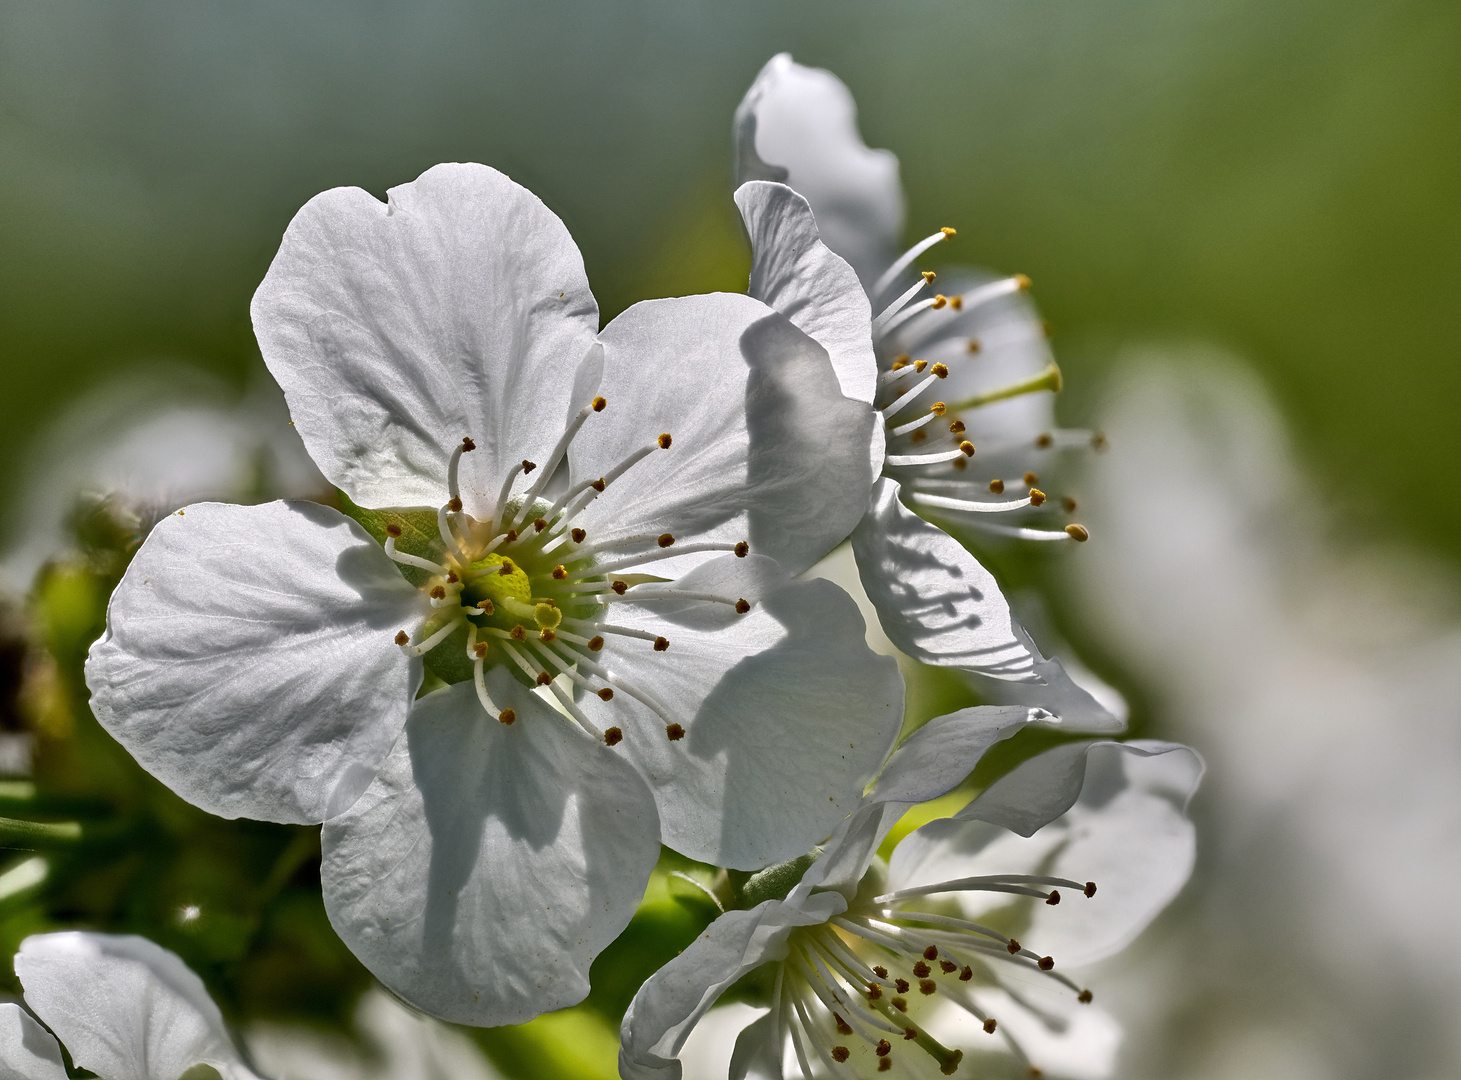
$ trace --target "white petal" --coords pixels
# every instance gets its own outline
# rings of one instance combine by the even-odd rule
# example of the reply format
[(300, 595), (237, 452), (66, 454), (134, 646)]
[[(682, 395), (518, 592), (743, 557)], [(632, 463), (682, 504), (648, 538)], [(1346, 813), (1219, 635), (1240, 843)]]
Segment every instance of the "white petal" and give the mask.
[(415, 1006), (453, 1022), (481, 1025), (521, 1023), (542, 1012), (575, 1004), (587, 994), (589, 963), (628, 923), (659, 854), (659, 825), (651, 795), (617, 750), (595, 742), (498, 668), (487, 677), (493, 703), (518, 714), (511, 727), (484, 712), (469, 682), (421, 698), (398, 745), (370, 790), (347, 813), (327, 823), (323, 833), (323, 889), (330, 920), (346, 944), (387, 987)]
[(56, 1039), (17, 1004), (7, 1002), (0, 1005), (0, 1075), (7, 1080), (66, 1080), (67, 1075)]
[(159, 522), (139, 551), (110, 601), (107, 632), (91, 648), (85, 671), (95, 715), (147, 770), (190, 802), (220, 816), (315, 824), (346, 808), (365, 789), (398, 735), (421, 677), (421, 661), (407, 658), (393, 642), (396, 632), (414, 630), (422, 618), (423, 600), (363, 529), (333, 509), (306, 502), (276, 502), (253, 507), (198, 503)]
[(1054, 715), (1044, 725), (1072, 734), (1119, 734), (1125, 730), (1129, 713), (1123, 697), (1074, 659), (1069, 672), (1059, 657), (1046, 657), (1020, 623), (1013, 622), (1014, 634), (1034, 659), (1032, 671), (1040, 682), (1017, 682), (987, 676), (981, 672), (963, 671), (966, 680), (982, 698), (992, 703), (1025, 705), (1042, 709)]
[(826, 244), (855, 268), (865, 284), (870, 284), (891, 262), (903, 230), (904, 210), (896, 156), (885, 150), (870, 150), (857, 130), (855, 104), (848, 88), (830, 72), (797, 65), (788, 54), (780, 54), (767, 63), (737, 109), (734, 127), (737, 149), (737, 183), (758, 179), (784, 181), (808, 199)]
[(774, 1017), (769, 1013), (746, 1026), (736, 1039), (730, 1057), (727, 1070), (727, 1080), (783, 1080), (784, 1072), (782, 1065), (783, 1048), (780, 1043)]
[(862, 584), (877, 610), (884, 631), (896, 647), (921, 662), (976, 672), (1006, 681), (1036, 682), (1034, 667), (1038, 655), (1027, 640), (1021, 640), (1015, 620), (994, 578), (959, 542), (904, 507), (899, 500), (900, 488), (897, 482), (883, 477), (874, 486), (870, 509), (851, 536)]
[(726, 988), (755, 967), (787, 956), (787, 938), (795, 927), (820, 924), (847, 908), (840, 893), (818, 893), (799, 904), (769, 900), (748, 911), (731, 911), (720, 916), (688, 947), (648, 979), (639, 990), (624, 1017), (621, 1029), (620, 1071), (627, 1080), (678, 1080), (682, 1072), (676, 1057), (692, 1028)]
[[(1019, 936), (1028, 947), (1054, 956), (1058, 965), (1079, 965), (1110, 955), (1132, 940), (1178, 892), (1191, 873), (1195, 852), (1195, 832), (1185, 813), (1202, 774), (1201, 757), (1179, 744), (1137, 741), (1129, 743), (1093, 742), (1065, 744), (1029, 760), (995, 783), (956, 817), (930, 823), (900, 842), (890, 863), (890, 890), (968, 876), (1035, 873), (1097, 883), (1096, 895), (1088, 898), (1070, 889), (1054, 907), (1037, 900), (1028, 904), (1029, 928)], [(1003, 894), (962, 893), (959, 898), (970, 918), (1009, 902)]]
[(730, 556), (707, 563), (676, 583), (676, 588), (747, 600), (752, 610), (738, 616), (728, 604), (687, 601), (611, 605), (610, 620), (667, 638), (669, 650), (656, 653), (647, 642), (610, 635), (600, 663), (663, 704), (686, 733), (678, 742), (666, 738), (666, 720), (622, 691), (608, 704), (588, 695), (581, 706), (603, 726), (623, 726), (624, 748), (656, 794), (666, 844), (695, 859), (733, 868), (754, 869), (806, 853), (858, 805), (863, 789), (884, 761), (902, 724), (903, 688), (894, 660), (874, 655), (865, 644), (863, 623), (852, 599), (828, 581), (792, 582), (772, 561), (753, 555), (741, 560)]
[(31, 936), (22, 942), (14, 967), (23, 985), (27, 1002), (63, 1042), (76, 1064), (110, 1080), (175, 1080), (195, 1064), (209, 1064), (229, 1080), (255, 1077), (239, 1059), (217, 1009), (201, 981), (175, 954), (142, 937), (69, 932)]
[(597, 330), (598, 314), (578, 250), (561, 221), (531, 193), (486, 165), (446, 164), (431, 168), (414, 182), (390, 189), (388, 205), (358, 188), (336, 188), (314, 197), (295, 217), (252, 304), (253, 323), (265, 361), (286, 394), (294, 422), (314, 459), (328, 479), (365, 507), (444, 504), (448, 455), (467, 435), (478, 449), (462, 459), (463, 500), (480, 517), (490, 510), (508, 466), (525, 458), (540, 462), (561, 435), (576, 371)]
[(804, 569), (846, 537), (862, 512), (872, 480), (869, 455), (874, 419), (869, 405), (843, 397), (825, 349), (777, 313), (752, 298), (725, 293), (643, 302), (625, 311), (603, 331), (604, 369), (600, 390), (609, 402), (605, 413), (591, 418), (569, 453), (572, 476), (576, 481), (603, 476), (637, 449), (654, 445), (661, 432), (672, 435), (673, 444), (636, 464), (580, 515), (578, 522), (598, 542), (618, 536), (669, 533), (678, 539), (749, 541), (754, 550), (781, 560), (791, 573)]
[(845, 396), (871, 403), (876, 390), (877, 364), (872, 345), (870, 304), (852, 268), (822, 242), (807, 200), (786, 185), (763, 181), (743, 183), (734, 195), (751, 240), (753, 258), (748, 294), (777, 310), (826, 349)]

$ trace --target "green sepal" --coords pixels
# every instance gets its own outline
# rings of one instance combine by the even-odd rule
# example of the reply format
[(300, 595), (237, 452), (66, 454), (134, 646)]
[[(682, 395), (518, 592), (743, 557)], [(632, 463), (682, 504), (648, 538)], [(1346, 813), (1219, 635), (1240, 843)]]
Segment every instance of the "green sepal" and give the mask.
[[(360, 507), (342, 491), (337, 493), (341, 511), (361, 525), (383, 547), (387, 537), (387, 526), (394, 525), (400, 528), (401, 536), (396, 539), (396, 550), (409, 555), (440, 562), (444, 553), (444, 547), (438, 530), (437, 511), (429, 508), (396, 508), (377, 510)], [(430, 574), (418, 568), (397, 564), (403, 575), (413, 585), (421, 586), (428, 578)]]

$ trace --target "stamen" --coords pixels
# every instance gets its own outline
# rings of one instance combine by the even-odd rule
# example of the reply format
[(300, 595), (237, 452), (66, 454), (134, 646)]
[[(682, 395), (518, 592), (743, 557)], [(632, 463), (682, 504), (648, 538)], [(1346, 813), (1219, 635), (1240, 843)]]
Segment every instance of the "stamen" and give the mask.
[[(913, 285), (898, 297), (873, 319), (871, 329), (875, 338), (880, 334), (881, 330), (911, 302), (916, 295), (928, 285), (928, 280), (920, 280), (917, 284)], [(929, 305), (932, 300), (925, 300), (916, 308), (920, 309)]]
[(880, 325), (875, 319), (872, 329), (875, 341), (885, 338), (898, 328), (923, 311), (933, 308), (942, 308), (947, 302), (947, 298), (940, 295), (910, 304), (893, 314)]
[[(742, 558), (749, 549), (745, 542), (734, 544), (709, 542), (694, 544), (672, 546), (661, 542), (660, 547), (664, 550), (648, 552), (642, 555), (629, 557), (612, 563), (586, 566), (576, 574), (597, 576), (616, 572), (622, 569), (667, 558), (696, 553), (718, 551), (733, 552)], [(581, 557), (586, 549), (581, 549), (575, 553), (575, 558)]]
[(404, 565), (408, 565), (440, 575), (445, 575), (450, 572), (449, 568), (441, 564), (396, 550), (395, 543), (396, 537), (388, 534), (384, 547), (385, 553), (393, 560)]
[(884, 291), (922, 254), (937, 244), (954, 235), (956, 231), (950, 228), (943, 228), (915, 244), (894, 261), (875, 282), (870, 294), (875, 297)]
[(494, 536), (501, 531), (504, 523), (503, 515), (515, 481), (519, 473), (526, 475), (532, 463), (524, 460), (520, 466), (515, 466), (509, 470), (502, 484), (494, 510), (491, 525), (491, 532)]
[(901, 394), (880, 410), (885, 417), (891, 417), (899, 412), (905, 406), (920, 395), (940, 377), (936, 373), (932, 373)]
[(978, 513), (997, 513), (1015, 510), (1032, 505), (1039, 505), (1031, 497), (1001, 502), (981, 502), (944, 497), (915, 490), (910, 495), (911, 501), (931, 507)]
[(459, 466), (461, 454), (475, 450), (475, 442), (469, 437), (464, 437), (459, 445), (454, 448), (449, 458), (448, 469), (448, 485), (450, 498), (454, 501), (460, 501), (459, 475)]
[(558, 701), (583, 730), (596, 739), (603, 738), (604, 734), (577, 706), (568, 694), (550, 678), (546, 683), (538, 682), (539, 676), (547, 673), (536, 671), (519, 649), (510, 641), (504, 640), (502, 644), (504, 650), (508, 655), (529, 678), (539, 685), (545, 685)]
[(421, 656), (442, 642), (466, 620), (465, 613), (460, 613), (455, 615), (441, 627), (424, 640), (415, 645), (401, 645), (403, 652), (410, 656)]
[(539, 478), (529, 489), (524, 497), (522, 506), (513, 524), (516, 528), (521, 528), (542, 490), (546, 485), (562, 459), (572, 441), (588, 417), (594, 413), (602, 410), (606, 402), (603, 398), (596, 398), (593, 404), (580, 409), (569, 422), (555, 447), (547, 459)]
[(905, 899), (945, 892), (972, 891), (1018, 892), (1045, 900), (1049, 890), (1040, 891), (1019, 887), (1033, 885), (1045, 885), (1053, 887), (1064, 887), (1085, 891), (1086, 885), (1069, 879), (1034, 875), (990, 875), (960, 878), (937, 883), (904, 889), (874, 897), (872, 902), (881, 905), (893, 904)]
[(450, 504), (439, 507), (437, 515), (437, 523), (440, 536), (449, 555), (454, 555), (459, 565), (465, 567), (470, 561), (465, 555), (449, 523), (448, 512), (452, 509), (460, 511), (462, 501), (454, 498)]
[(942, 403), (938, 403), (935, 407), (923, 416), (907, 423), (890, 429), (888, 433), (889, 437), (897, 437), (917, 430), (943, 415)]
[(922, 455), (886, 455), (885, 464), (892, 467), (937, 464), (955, 460), (960, 458), (973, 456), (975, 449), (972, 444), (966, 440), (960, 444), (958, 449), (946, 452)]
[[(633, 697), (650, 709), (668, 724), (672, 719), (669, 709), (647, 693), (635, 687), (607, 669), (583, 656), (579, 655), (575, 657), (580, 667)], [(555, 666), (562, 666), (560, 661)], [(565, 675), (569, 672), (564, 667)], [(571, 678), (576, 677), (570, 673)]]

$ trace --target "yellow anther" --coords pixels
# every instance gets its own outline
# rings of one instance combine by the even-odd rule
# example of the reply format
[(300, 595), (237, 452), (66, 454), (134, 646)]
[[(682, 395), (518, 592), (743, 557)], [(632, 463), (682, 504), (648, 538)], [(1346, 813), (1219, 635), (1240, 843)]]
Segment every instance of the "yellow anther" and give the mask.
[(1028, 486), (1032, 486), (1038, 482), (1038, 476), (1033, 472), (1027, 471), (1023, 477), (1023, 482)]
[(607, 404), (606, 398), (597, 395), (592, 402), (592, 411), (599, 412), (603, 411)]
[(946, 365), (942, 363), (935, 363), (931, 369), (932, 374), (941, 379), (946, 378), (948, 374), (948, 369)]
[(1066, 526), (1064, 531), (1073, 539), (1078, 542), (1084, 542), (1089, 539), (1089, 533), (1087, 529), (1081, 525), (1077, 524), (1071, 524)]
[(488, 645), (484, 642), (479, 642), (474, 644), (473, 648), (473, 652), (476, 658), (485, 658), (488, 651)]
[(949, 428), (950, 432), (957, 435), (962, 433), (966, 430), (964, 421), (956, 419), (950, 422)]
[(1037, 507), (1042, 505), (1047, 500), (1044, 492), (1037, 488), (1031, 488), (1029, 495), (1031, 505)]
[(1013, 279), (1018, 289), (1023, 291), (1031, 288), (1032, 285), (1031, 278), (1021, 273), (1014, 275)]
[(949, 298), (949, 305), (955, 310), (961, 310), (963, 305), (963, 297), (960, 295), (956, 295)]
[(914, 363), (916, 373), (922, 373), (928, 365), (927, 360), (919, 360)]
[(672, 444), (672, 437), (670, 433), (663, 433), (658, 436), (657, 442), (660, 449), (669, 449)]
[(971, 354), (978, 354), (981, 350), (981, 343), (976, 339), (970, 339), (967, 345), (967, 351)]
[(505, 725), (512, 725), (516, 719), (515, 710), (508, 708), (501, 711), (498, 718), (501, 723)]
[(551, 576), (556, 580), (564, 580), (567, 576), (567, 571), (565, 565), (559, 564), (552, 569)]
[(941, 401), (933, 403), (930, 407), (930, 412), (936, 416), (943, 416), (946, 411), (946, 404)]
[(942, 294), (937, 294), (934, 298), (932, 304), (930, 305), (933, 310), (937, 310), (941, 309), (948, 304), (948, 298)]
[(1005, 485), (1002, 479), (995, 479), (990, 481), (989, 486), (990, 493), (999, 494), (1004, 493)]
[(939, 230), (947, 237), (952, 237), (956, 235), (956, 229), (949, 227), (943, 227)]
[(965, 440), (960, 443), (958, 449), (967, 457), (972, 457), (976, 451), (972, 442)]
[(546, 643), (550, 643), (557, 639), (556, 630), (548, 627), (543, 627), (539, 633), (539, 639)]
[(926, 284), (931, 284), (937, 276), (935, 272), (929, 271), (925, 271), (921, 274)]

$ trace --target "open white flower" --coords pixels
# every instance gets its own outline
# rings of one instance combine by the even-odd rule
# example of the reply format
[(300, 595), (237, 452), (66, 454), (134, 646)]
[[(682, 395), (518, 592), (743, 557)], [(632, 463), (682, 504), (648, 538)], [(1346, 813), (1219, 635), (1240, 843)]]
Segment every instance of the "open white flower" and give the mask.
[[(983, 537), (1083, 541), (1089, 536), (1084, 526), (1038, 527), (1057, 507), (1037, 485), (1045, 464), (1062, 447), (1092, 444), (1092, 433), (1055, 428), (1051, 398), (1061, 379), (1021, 276), (999, 279), (963, 270), (949, 295), (930, 295), (934, 273), (914, 273), (916, 259), (955, 231), (943, 228), (899, 256), (895, 247), (904, 223), (896, 157), (865, 146), (857, 130), (852, 94), (833, 74), (796, 64), (783, 53), (766, 65), (738, 108), (735, 125), (739, 187), (735, 196), (751, 238), (753, 259), (749, 291), (827, 347), (845, 395), (872, 405), (879, 418), (874, 455), (883, 465), (869, 513), (852, 537), (863, 582), (889, 637), (901, 650), (926, 663), (956, 667), (1003, 683), (1000, 700), (1024, 700), (1058, 712), (1069, 730), (1116, 731), (1124, 724), (1074, 684), (1056, 659), (1046, 659), (1012, 615), (992, 576), (955, 540), (908, 509)], [(1059, 509), (1074, 512), (1073, 500), (1063, 499)]]
[[(902, 684), (892, 663), (869, 654), (854, 602), (830, 583), (790, 580), (849, 531), (867, 502), (867, 407), (842, 397), (824, 349), (771, 309), (747, 296), (710, 295), (636, 304), (601, 331), (580, 256), (561, 221), (527, 191), (484, 165), (441, 165), (378, 200), (355, 188), (322, 193), (298, 213), (252, 306), (257, 335), (307, 448), (355, 518), (313, 503), (189, 506), (154, 529), (118, 589), (86, 669), (97, 718), (153, 773), (188, 800), (219, 815), (327, 824), (323, 873), (326, 904), (338, 933), (387, 986), (420, 1007), (462, 1023), (512, 1023), (583, 998), (591, 958), (626, 925), (663, 841), (694, 858), (750, 870), (803, 851), (847, 813), (893, 742), (901, 720)], [(451, 686), (415, 702), (424, 664)]]
[[(1195, 837), (1185, 809), (1203, 768), (1195, 752), (1176, 744), (1095, 742), (1063, 745), (1017, 766), (954, 817), (927, 824), (897, 844), (887, 868), (873, 858), (882, 837), (910, 803), (933, 797), (955, 784), (993, 741), (1024, 725), (1009, 706), (970, 710), (934, 721), (901, 745), (863, 807), (848, 819), (789, 894), (721, 915), (700, 938), (644, 984), (623, 1021), (620, 1071), (628, 1079), (680, 1077), (678, 1054), (692, 1029), (725, 990), (765, 964), (768, 1012), (742, 1030), (729, 1064), (730, 1077), (932, 1076), (959, 1073), (965, 1056), (1009, 1055), (1028, 1066), (1071, 1076), (1104, 1076), (1112, 1063), (1120, 1032), (1112, 1018), (1090, 1006), (1091, 992), (1064, 974), (1064, 966), (1088, 963), (1123, 947), (1171, 900), (1192, 870)], [(973, 1060), (961, 1072), (978, 1074)]]
[(25, 1004), (45, 1026), (17, 1003), (0, 1004), (0, 1074), (18, 1080), (63, 1080), (67, 1077), (57, 1036), (75, 1064), (106, 1080), (176, 1080), (213, 1074), (189, 1070), (206, 1065), (225, 1080), (258, 1080), (257, 1075), (245, 1065), (202, 981), (173, 953), (144, 938), (73, 931), (30, 936), (22, 942), (13, 964), (25, 991)]

